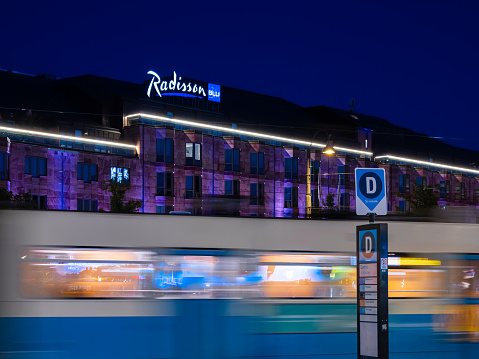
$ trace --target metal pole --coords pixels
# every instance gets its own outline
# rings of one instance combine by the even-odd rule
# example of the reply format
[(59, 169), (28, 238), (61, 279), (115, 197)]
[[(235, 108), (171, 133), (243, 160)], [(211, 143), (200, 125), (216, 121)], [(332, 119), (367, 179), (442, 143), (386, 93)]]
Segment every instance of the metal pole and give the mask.
[(329, 195), (330, 187), (330, 162), (329, 155), (327, 156), (328, 160), (328, 174), (327, 172), (328, 180), (328, 191), (327, 195)]
[(318, 179), (317, 187), (318, 197), (318, 204), (319, 208), (321, 206), (322, 190), (322, 177), (321, 168), (321, 159), (319, 162)]
[(311, 218), (311, 152), (309, 148), (307, 151), (307, 178), (306, 199), (306, 218)]

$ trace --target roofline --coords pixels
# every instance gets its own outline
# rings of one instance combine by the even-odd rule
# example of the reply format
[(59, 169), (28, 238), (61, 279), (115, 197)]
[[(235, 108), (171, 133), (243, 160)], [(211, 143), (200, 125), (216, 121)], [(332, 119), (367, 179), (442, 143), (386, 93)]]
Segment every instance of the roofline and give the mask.
[[(193, 121), (169, 118), (167, 117), (152, 115), (144, 113), (136, 113), (124, 117), (124, 125), (126, 125), (126, 121), (135, 117), (142, 117), (159, 121), (173, 123), (195, 127), (223, 131), (236, 134), (280, 141), (292, 143), (306, 146), (322, 148), (326, 147), (326, 144), (309, 141), (300, 140), (251, 131), (240, 130), (235, 128), (231, 128)], [(371, 152), (348, 148), (337, 146), (333, 146), (334, 149), (343, 152), (366, 155), (367, 156), (372, 157), (373, 153)]]
[(382, 156), (377, 156), (376, 155), (375, 160), (382, 159), (389, 159), (417, 164), (444, 169), (448, 169), (456, 171), (472, 173), (478, 175), (479, 175), (479, 170), (469, 169), (470, 168), (459, 167), (443, 164), (412, 159), (393, 155), (380, 155)]

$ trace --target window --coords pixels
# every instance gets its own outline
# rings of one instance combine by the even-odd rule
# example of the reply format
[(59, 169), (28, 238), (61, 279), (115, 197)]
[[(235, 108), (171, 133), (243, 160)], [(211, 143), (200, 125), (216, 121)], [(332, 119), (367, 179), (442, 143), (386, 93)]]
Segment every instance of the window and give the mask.
[(134, 249), (121, 250), (117, 249), (95, 248), (80, 249), (68, 247), (60, 248), (43, 247), (38, 248), (23, 248), (21, 253), (20, 272), (21, 293), (30, 297), (63, 298), (85, 297), (89, 298), (114, 297), (124, 298), (129, 297), (145, 297), (145, 289), (149, 289), (145, 283), (147, 281), (145, 277), (146, 273), (151, 273), (148, 268), (155, 253), (144, 250)]
[(427, 187), (427, 177), (416, 177), (416, 185), (419, 186), (424, 185), (422, 186)]
[(35, 204), (35, 205), (34, 209), (47, 209), (47, 196), (45, 195), (32, 195), (32, 200)]
[(47, 165), (46, 158), (29, 157), (25, 157), (25, 174), (29, 174), (33, 177), (47, 176), (46, 163)]
[(450, 192), (450, 180), (443, 180), (441, 181), (440, 182), (440, 198), (446, 198), (449, 196)]
[(455, 199), (457, 200), (461, 200), (465, 199), (465, 183), (459, 183), (459, 182), (455, 184)]
[(258, 153), (260, 152), (256, 153), (250, 153), (250, 173), (253, 174), (264, 174), (264, 153)]
[(240, 184), (239, 180), (225, 180), (225, 195), (229, 195), (238, 196), (240, 193)]
[(77, 198), (77, 211), (90, 212), (97, 212), (98, 210), (98, 200), (86, 199)]
[(340, 208), (343, 209), (349, 209), (350, 207), (350, 194), (348, 193), (341, 193), (340, 196)]
[(264, 205), (264, 184), (262, 183), (250, 183), (250, 205)]
[(111, 180), (115, 181), (119, 183), (129, 184), (130, 182), (130, 172), (128, 168), (115, 167), (111, 167), (111, 177), (110, 175)]
[(320, 162), (321, 161), (310, 161), (310, 167), (311, 179), (311, 183), (319, 183)]
[(97, 165), (82, 163), (78, 163), (77, 166), (77, 179), (80, 180), (84, 180), (85, 183), (89, 183), (92, 181), (98, 181), (97, 174)]
[(201, 144), (197, 143), (186, 143), (186, 165), (189, 166), (201, 166)]
[(404, 200), (400, 200), (399, 202), (399, 206), (398, 206), (400, 211), (407, 212), (409, 212), (409, 204), (408, 202)]
[(194, 208), (186, 208), (186, 212), (193, 215), (202, 215), (202, 208), (200, 207), (196, 207)]
[(285, 187), (284, 190), (284, 208), (297, 208), (298, 206), (298, 188), (296, 187)]
[(0, 180), (4, 180), (7, 179), (7, 167), (8, 169), (7, 160), (7, 153), (0, 153)]
[(173, 139), (168, 138), (166, 139), (157, 139), (156, 142), (156, 161), (158, 162), (162, 162), (173, 163), (174, 161), (174, 152), (173, 143), (174, 145)]
[[(66, 140), (62, 139), (60, 142), (60, 146), (62, 147), (66, 147), (71, 148), (73, 147), (73, 142), (70, 140)], [(68, 132), (64, 132), (62, 131), (61, 130), (60, 135), (72, 136), (72, 134)]]
[(399, 175), (399, 193), (409, 193), (410, 187), (410, 175), (408, 174), (401, 174), (403, 175)]
[(339, 184), (348, 186), (350, 183), (350, 166), (348, 165), (340, 165), (339, 167), (338, 165)]
[(173, 173), (169, 173), (159, 172), (161, 173), (157, 173), (157, 190), (156, 195), (159, 196), (173, 196), (174, 194), (174, 175)]
[(186, 198), (188, 199), (197, 198), (201, 198), (202, 196), (202, 180), (201, 176), (186, 176)]
[(297, 179), (298, 177), (298, 158), (294, 157), (292, 158), (285, 158), (285, 178), (290, 179)]
[(240, 155), (239, 149), (226, 149), (225, 152), (225, 171), (239, 171), (239, 153)]
[(156, 213), (159, 214), (169, 214), (172, 210), (173, 212), (173, 206), (165, 205), (167, 206), (162, 205), (160, 206), (156, 206)]

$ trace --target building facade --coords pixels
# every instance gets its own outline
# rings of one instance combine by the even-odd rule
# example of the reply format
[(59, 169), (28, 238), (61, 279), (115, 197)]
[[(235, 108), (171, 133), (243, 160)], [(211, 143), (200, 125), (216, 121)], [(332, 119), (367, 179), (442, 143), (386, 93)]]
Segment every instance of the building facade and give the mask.
[[(311, 202), (313, 217), (326, 204), (328, 194), (333, 195), (336, 211), (355, 211), (354, 168), (380, 167), (386, 170), (388, 208), (389, 212), (409, 212), (408, 205), (399, 194), (411, 193), (417, 183), (438, 188), (440, 206), (466, 206), (479, 209), (479, 171), (473, 166), (453, 161), (438, 163), (423, 156), (411, 156), (398, 149), (392, 153), (375, 153), (373, 129), (354, 124), (345, 139), (334, 134), (334, 155), (323, 154), (326, 136), (336, 130), (335, 126), (316, 126), (322, 118), (315, 118), (299, 107), (283, 100), (189, 80), (178, 82), (176, 75), (161, 82), (156, 76), (144, 85), (117, 83), (110, 79), (86, 78), (53, 80), (8, 73), (9, 81), (29, 81), (40, 87), (51, 88), (64, 102), (44, 105), (44, 109), (34, 107), (26, 93), (18, 110), (1, 111), (0, 136), (0, 187), (11, 190), (14, 194), (31, 191), (37, 208), (82, 211), (110, 210), (110, 194), (103, 185), (109, 180), (131, 184), (127, 199), (142, 201), (140, 212), (153, 213), (187, 212), (199, 215), (229, 215), (263, 217), (305, 217), (307, 186), (311, 188)], [(43, 111), (53, 114), (49, 120), (35, 121), (35, 114)], [(268, 114), (263, 122), (257, 122), (254, 116), (263, 116), (261, 110)], [(185, 92), (191, 85), (190, 97), (181, 96), (184, 84)], [(244, 109), (251, 103), (260, 104), (254, 108)], [(354, 119), (363, 116), (358, 114), (346, 114)], [(310, 182), (307, 169), (308, 156), (310, 165)], [(64, 115), (70, 107), (73, 116)], [(233, 99), (243, 98), (239, 106)], [(280, 124), (292, 120), (290, 127)], [(76, 101), (64, 101), (66, 95)], [(277, 119), (280, 125), (270, 124)], [(81, 106), (76, 103), (79, 97)]]

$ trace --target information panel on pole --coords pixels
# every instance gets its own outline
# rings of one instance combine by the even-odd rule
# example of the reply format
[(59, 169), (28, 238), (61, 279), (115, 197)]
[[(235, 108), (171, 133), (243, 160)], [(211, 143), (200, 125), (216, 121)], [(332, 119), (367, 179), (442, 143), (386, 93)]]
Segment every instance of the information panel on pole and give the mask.
[(389, 328), (388, 321), (388, 224), (381, 223), (356, 226), (357, 283), (357, 317), (358, 347), (358, 359), (376, 358), (387, 359), (389, 355), (388, 332)]

